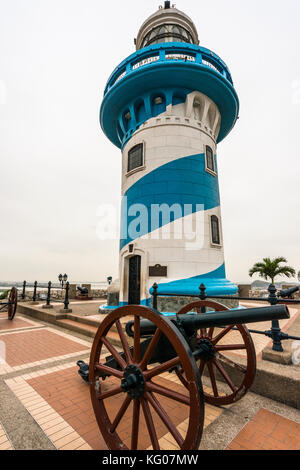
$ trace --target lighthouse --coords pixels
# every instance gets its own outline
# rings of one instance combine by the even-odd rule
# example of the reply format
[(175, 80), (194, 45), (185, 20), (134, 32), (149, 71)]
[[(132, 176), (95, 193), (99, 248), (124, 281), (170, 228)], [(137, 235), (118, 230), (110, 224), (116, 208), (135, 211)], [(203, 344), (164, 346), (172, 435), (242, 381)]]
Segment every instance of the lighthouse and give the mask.
[(135, 304), (150, 305), (152, 284), (156, 283), (160, 294), (177, 294), (181, 300), (191, 295), (199, 295), (199, 285), (205, 283), (208, 295), (234, 296), (238, 292), (237, 286), (226, 278), (217, 157), (217, 145), (230, 133), (238, 117), (239, 103), (230, 72), (223, 60), (212, 51), (200, 45), (197, 30), (192, 20), (166, 0), (163, 5), (142, 24), (135, 40), (136, 51), (127, 58), (112, 72), (106, 86), (100, 112), (100, 121), (102, 129), (111, 142), (122, 151), (122, 198), (119, 267), (119, 305)]

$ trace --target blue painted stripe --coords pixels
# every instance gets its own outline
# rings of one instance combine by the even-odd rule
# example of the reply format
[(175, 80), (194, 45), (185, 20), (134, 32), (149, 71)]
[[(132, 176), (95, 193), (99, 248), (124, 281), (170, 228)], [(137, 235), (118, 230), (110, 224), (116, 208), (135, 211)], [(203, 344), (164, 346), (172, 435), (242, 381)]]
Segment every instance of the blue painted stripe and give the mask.
[[(151, 219), (151, 206), (154, 204), (167, 204), (170, 206), (177, 203), (181, 209), (181, 215), (172, 214), (171, 222), (182, 217), (185, 205), (191, 205), (185, 213), (185, 216), (199, 211), (198, 205), (202, 205), (202, 210), (207, 210), (220, 206), (220, 200), (218, 178), (205, 171), (205, 158), (204, 154), (197, 154), (177, 159), (162, 166), (151, 172), (143, 177), (130, 187), (125, 194), (122, 201), (121, 218), (121, 231), (120, 250), (132, 241), (166, 225), (163, 220), (156, 221)], [(138, 234), (135, 238), (131, 238), (129, 230), (130, 226), (139, 216), (139, 211), (135, 215), (129, 214), (130, 207), (135, 204), (142, 204), (147, 208), (146, 217), (143, 224), (137, 227)]]
[[(196, 295), (200, 294), (199, 286), (203, 283), (206, 287), (206, 291), (207, 295), (234, 295), (238, 293), (238, 287), (230, 281), (226, 279), (225, 264), (224, 264), (217, 269), (209, 273), (190, 278), (159, 284), (158, 289), (158, 293), (168, 294), (189, 295)], [(151, 287), (150, 294), (152, 294), (153, 290)]]

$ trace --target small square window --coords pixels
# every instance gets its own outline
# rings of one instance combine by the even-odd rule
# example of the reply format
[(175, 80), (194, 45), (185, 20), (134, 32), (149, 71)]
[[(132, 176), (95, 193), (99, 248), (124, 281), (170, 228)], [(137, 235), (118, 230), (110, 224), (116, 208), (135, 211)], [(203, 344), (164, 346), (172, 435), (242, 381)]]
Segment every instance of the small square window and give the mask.
[(213, 150), (208, 146), (206, 146), (206, 169), (214, 173), (216, 173), (215, 168), (215, 163), (214, 159)]
[(140, 167), (143, 166), (143, 144), (139, 144), (135, 146), (128, 152), (128, 172)]

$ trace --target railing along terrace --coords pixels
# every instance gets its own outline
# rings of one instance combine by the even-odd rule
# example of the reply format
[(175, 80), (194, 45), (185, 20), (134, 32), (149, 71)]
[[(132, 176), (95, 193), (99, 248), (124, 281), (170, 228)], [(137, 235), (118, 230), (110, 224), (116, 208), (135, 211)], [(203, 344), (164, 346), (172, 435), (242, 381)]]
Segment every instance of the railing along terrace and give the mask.
[(164, 43), (151, 46), (142, 49), (133, 54), (123, 61), (113, 72), (108, 80), (105, 90), (104, 95), (117, 83), (125, 77), (143, 67), (148, 66), (155, 66), (167, 61), (174, 62), (182, 61), (183, 62), (191, 62), (202, 67), (212, 69), (223, 77), (232, 85), (233, 85), (232, 77), (226, 64), (213, 52), (203, 47), (185, 43)]
[[(57, 286), (53, 285), (51, 281), (49, 281), (47, 287), (46, 307), (51, 307), (51, 302), (62, 303), (64, 304), (64, 309), (68, 311), (69, 305), (69, 292), (70, 286), (69, 282), (66, 282), (65, 286)], [(38, 289), (42, 289), (45, 290), (45, 285), (40, 286), (36, 280), (33, 284), (32, 302), (36, 302), (38, 298)], [(51, 290), (60, 290), (65, 291), (64, 299), (58, 300), (60, 299), (54, 299), (51, 295)], [(23, 283), (21, 298), (24, 301), (26, 297), (26, 289), (31, 286), (25, 280)]]
[[(283, 304), (287, 305), (292, 304), (300, 305), (300, 300), (295, 300), (290, 298), (294, 293), (298, 292), (300, 288), (299, 286), (285, 290), (277, 291), (275, 285), (271, 284), (268, 289), (269, 295), (268, 297), (249, 297), (231, 296), (209, 295), (206, 294), (206, 288), (203, 283), (199, 288), (199, 295), (194, 294), (192, 295), (188, 295), (158, 292), (158, 285), (155, 283), (152, 287), (152, 304), (154, 309), (158, 310), (158, 297), (181, 297), (200, 298), (200, 300), (215, 299), (262, 302), (267, 302), (271, 305)], [(249, 329), (250, 333), (263, 335), (273, 339), (273, 344), (272, 349), (275, 351), (284, 352), (281, 342), (285, 340), (294, 340), (299, 341), (300, 337), (292, 336), (282, 332), (278, 320), (272, 320), (271, 330), (263, 331)], [(206, 307), (204, 307), (200, 310), (204, 313), (206, 312)]]

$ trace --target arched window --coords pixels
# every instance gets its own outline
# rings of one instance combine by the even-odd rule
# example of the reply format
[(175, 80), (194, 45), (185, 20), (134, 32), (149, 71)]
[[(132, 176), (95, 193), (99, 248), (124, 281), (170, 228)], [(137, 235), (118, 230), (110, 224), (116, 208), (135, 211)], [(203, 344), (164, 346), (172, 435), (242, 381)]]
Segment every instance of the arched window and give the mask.
[(216, 174), (215, 164), (213, 151), (210, 146), (206, 146), (206, 170), (215, 174)]
[(219, 220), (217, 216), (213, 215), (212, 217), (211, 215), (211, 232), (212, 244), (217, 245), (221, 245), (220, 232)]
[(143, 148), (144, 147), (142, 143), (135, 146), (129, 150), (128, 155), (128, 172), (129, 172), (137, 168), (142, 167), (144, 163)]

